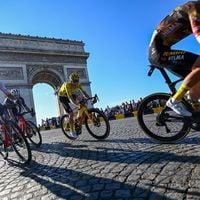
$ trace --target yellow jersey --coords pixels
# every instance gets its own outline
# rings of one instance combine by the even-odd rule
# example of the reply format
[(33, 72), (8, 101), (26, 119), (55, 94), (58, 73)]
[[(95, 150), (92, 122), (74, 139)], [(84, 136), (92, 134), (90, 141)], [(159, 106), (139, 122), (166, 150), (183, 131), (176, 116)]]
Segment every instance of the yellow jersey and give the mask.
[(69, 97), (67, 96), (75, 95), (79, 96), (81, 91), (83, 90), (82, 85), (79, 83), (75, 85), (70, 82), (65, 82), (65, 84), (64, 82), (58, 92), (58, 96)]

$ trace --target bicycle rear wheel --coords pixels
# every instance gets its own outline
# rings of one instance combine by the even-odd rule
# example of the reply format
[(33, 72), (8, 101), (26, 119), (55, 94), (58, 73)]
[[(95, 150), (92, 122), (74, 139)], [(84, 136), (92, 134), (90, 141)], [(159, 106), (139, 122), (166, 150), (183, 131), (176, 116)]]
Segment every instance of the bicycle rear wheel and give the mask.
[(90, 134), (92, 136), (97, 139), (104, 139), (108, 137), (110, 132), (110, 124), (107, 118), (104, 114), (104, 113), (100, 111), (101, 110), (94, 108), (92, 108), (88, 110), (91, 115), (92, 115), (93, 121), (92, 123), (91, 120), (90, 121), (86, 115), (85, 120), (85, 124), (86, 128)]
[[(20, 159), (20, 162), (24, 163), (28, 163), (31, 161), (32, 157), (32, 155), (30, 147), (28, 142), (25, 136), (22, 132), (20, 128), (19, 128), (17, 124), (12, 121), (7, 121), (7, 122), (5, 126), (6, 130), (5, 135), (6, 133), (9, 139), (9, 142), (12, 148), (16, 153)], [(15, 159), (14, 155), (13, 158), (14, 159)]]
[(30, 121), (26, 121), (26, 135), (31, 142), (32, 143), (36, 146), (38, 147), (41, 146), (42, 142), (42, 139), (41, 134), (38, 128), (34, 123)]
[(183, 138), (189, 133), (190, 129), (188, 126), (185, 118), (178, 115), (172, 110), (169, 108), (164, 105), (166, 105), (166, 101), (170, 98), (170, 95), (166, 93), (156, 93), (150, 95), (143, 99), (143, 100), (138, 109), (138, 117), (137, 115), (138, 122), (143, 131), (150, 137), (153, 139), (162, 143), (168, 143), (177, 141)]

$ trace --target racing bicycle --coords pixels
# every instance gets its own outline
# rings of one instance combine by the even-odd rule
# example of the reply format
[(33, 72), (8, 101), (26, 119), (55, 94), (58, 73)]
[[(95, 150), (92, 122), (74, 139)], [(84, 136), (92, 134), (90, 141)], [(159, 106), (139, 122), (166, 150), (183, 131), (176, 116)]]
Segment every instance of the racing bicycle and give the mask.
[(31, 143), (37, 147), (41, 146), (42, 142), (42, 138), (39, 128), (31, 121), (25, 119), (24, 115), (30, 113), (34, 113), (32, 109), (31, 111), (28, 111), (17, 114), (18, 122), (18, 124), (24, 135), (28, 138)]
[[(81, 134), (82, 130), (82, 125), (84, 124), (86, 128), (90, 135), (97, 139), (101, 140), (105, 139), (109, 136), (110, 132), (110, 124), (108, 119), (102, 111), (101, 111), (97, 108), (88, 108), (87, 103), (90, 99), (93, 105), (94, 104), (99, 100), (97, 95), (94, 96), (86, 99), (82, 101), (78, 107), (79, 111), (80, 114), (81, 112), (81, 115), (79, 119), (75, 118), (74, 123), (75, 130), (77, 134)], [(70, 115), (66, 114), (61, 117), (61, 128), (66, 137), (70, 139), (74, 139), (70, 136), (69, 131), (70, 131), (69, 126), (69, 116)]]
[[(17, 159), (19, 161), (22, 163), (28, 163), (32, 160), (32, 155), (30, 147), (28, 142), (25, 136), (22, 132), (18, 125), (12, 120), (10, 120), (9, 114), (7, 108), (8, 110), (8, 107), (4, 105), (0, 104), (0, 153), (4, 159), (8, 159), (8, 153), (13, 160), (16, 160), (16, 157), (13, 153), (15, 152), (19, 158), (19, 160)], [(15, 150), (13, 151), (10, 150)]]
[(159, 70), (169, 88), (170, 93), (166, 93), (160, 92), (151, 94), (145, 97), (139, 106), (138, 111), (138, 117), (137, 115), (138, 122), (141, 128), (147, 135), (153, 139), (162, 143), (168, 143), (175, 142), (184, 138), (190, 131), (192, 128), (196, 131), (200, 131), (200, 110), (196, 109), (193, 104), (191, 100), (186, 95), (182, 100), (182, 102), (188, 111), (192, 112), (192, 117), (187, 117), (181, 116), (175, 113), (173, 110), (166, 106), (166, 102), (172, 95), (176, 93), (176, 87), (177, 83), (183, 81), (183, 77), (177, 79), (177, 80), (173, 81), (169, 76), (166, 69), (154, 65), (150, 65), (150, 69), (148, 72), (148, 76), (152, 75), (155, 69)]

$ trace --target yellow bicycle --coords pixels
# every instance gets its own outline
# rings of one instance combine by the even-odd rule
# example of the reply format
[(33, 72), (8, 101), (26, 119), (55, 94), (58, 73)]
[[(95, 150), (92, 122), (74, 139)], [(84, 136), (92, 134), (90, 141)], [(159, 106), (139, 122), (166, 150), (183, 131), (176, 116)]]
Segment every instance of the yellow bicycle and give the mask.
[[(97, 108), (88, 108), (87, 103), (90, 99), (93, 105), (94, 104), (98, 101), (98, 97), (96, 94), (95, 96), (87, 99), (83, 102), (76, 108), (74, 109), (78, 109), (79, 112), (74, 121), (75, 130), (77, 134), (81, 134), (82, 132), (82, 126), (85, 125), (85, 127), (91, 136), (92, 136), (97, 139), (102, 140), (108, 137), (110, 133), (110, 124), (108, 119), (102, 111), (101, 111)], [(70, 136), (69, 131), (70, 133), (69, 126), (69, 114), (66, 114), (61, 117), (61, 128), (66, 137), (70, 139), (74, 139)]]

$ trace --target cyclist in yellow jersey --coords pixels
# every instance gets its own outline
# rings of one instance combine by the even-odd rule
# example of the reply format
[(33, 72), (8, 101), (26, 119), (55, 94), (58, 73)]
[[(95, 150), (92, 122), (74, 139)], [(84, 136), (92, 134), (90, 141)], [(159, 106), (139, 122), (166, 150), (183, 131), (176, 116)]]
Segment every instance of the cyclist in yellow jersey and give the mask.
[(89, 98), (90, 96), (83, 90), (82, 86), (79, 82), (79, 74), (76, 72), (74, 72), (69, 75), (69, 81), (62, 84), (62, 85), (58, 91), (58, 95), (59, 99), (63, 106), (66, 112), (69, 113), (69, 118), (70, 132), (71, 138), (72, 136), (75, 140), (78, 136), (74, 129), (74, 116), (73, 111), (69, 103), (71, 102), (72, 103), (76, 105), (78, 105), (80, 102), (81, 104), (82, 98), (80, 97), (84, 96), (85, 98)]
[(152, 37), (149, 47), (149, 60), (151, 64), (156, 65), (167, 68), (175, 74), (184, 78), (184, 80), (182, 84), (175, 95), (174, 95), (168, 100), (166, 105), (172, 109), (178, 114), (185, 116), (190, 116), (193, 114), (187, 110), (181, 102), (182, 99), (187, 92), (189, 92), (191, 99), (197, 101), (200, 97), (200, 56), (196, 54), (187, 51), (179, 50), (173, 50), (171, 47), (176, 44), (183, 39), (192, 34), (193, 34), (200, 44), (200, 0), (196, 1), (190, 1), (178, 7), (162, 20), (155, 30)]

